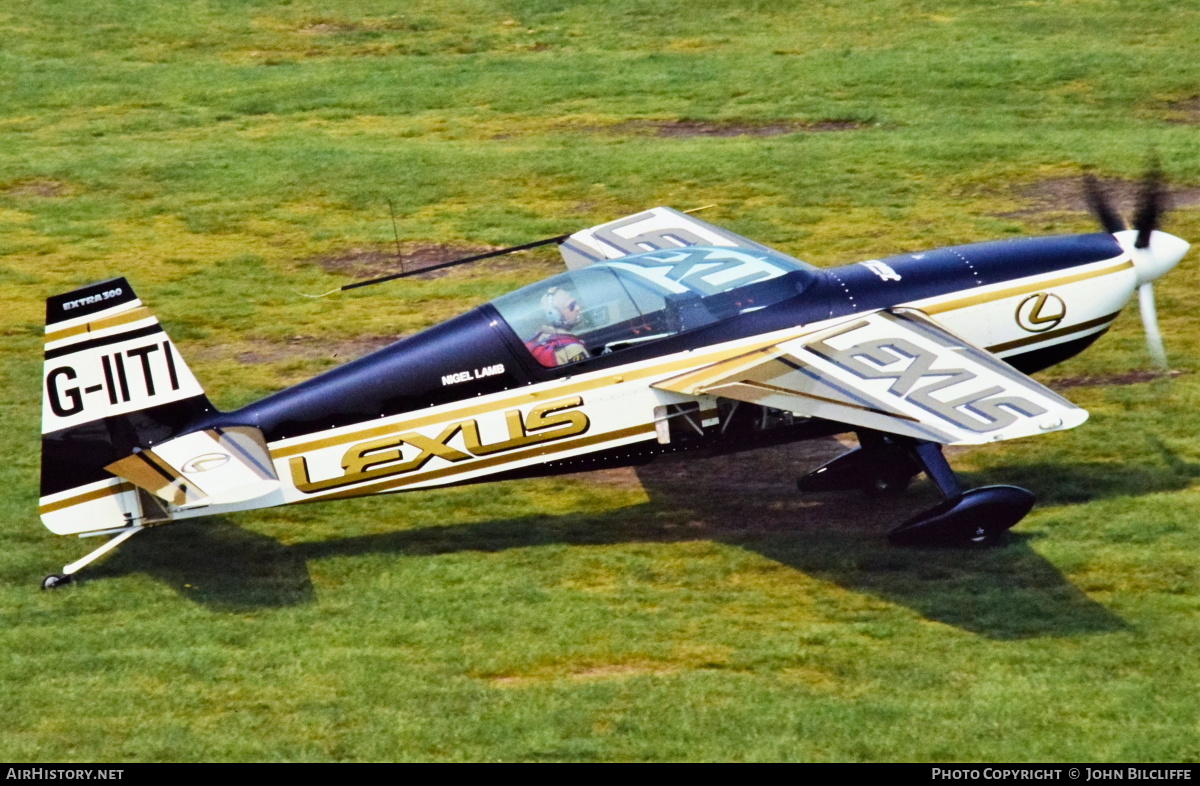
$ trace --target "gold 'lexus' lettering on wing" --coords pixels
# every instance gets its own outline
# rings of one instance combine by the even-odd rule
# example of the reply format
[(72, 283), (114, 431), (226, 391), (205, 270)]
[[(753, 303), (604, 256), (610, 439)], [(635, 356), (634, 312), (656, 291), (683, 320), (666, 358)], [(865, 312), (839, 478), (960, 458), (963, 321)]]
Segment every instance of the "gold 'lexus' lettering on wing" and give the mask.
[[(863, 379), (893, 379), (887, 393), (918, 406), (932, 414), (965, 430), (977, 433), (994, 432), (1012, 425), (1020, 416), (1033, 417), (1047, 413), (1044, 407), (999, 385), (990, 385), (983, 388), (978, 374), (957, 364), (954, 352), (948, 351), (944, 356), (898, 336), (865, 340), (840, 350), (827, 343), (828, 339), (812, 342), (807, 349)], [(828, 338), (851, 333), (870, 324), (863, 320)], [(933, 392), (953, 390), (958, 397), (951, 400), (935, 399)], [(942, 362), (953, 364), (946, 368), (933, 368)], [(971, 392), (964, 393), (964, 383)]]
[[(311, 480), (305, 456), (291, 457), (289, 464), (294, 485), (300, 492), (313, 493), (420, 470), (435, 456), (453, 463), (513, 450), (525, 446), (557, 440), (587, 432), (590, 422), (585, 413), (576, 409), (583, 404), (582, 397), (573, 397), (535, 406), (523, 417), (519, 408), (504, 412), (509, 438), (490, 444), (482, 442), (477, 421), (473, 419), (454, 422), (444, 427), (437, 437), (430, 437), (413, 431), (358, 443), (348, 449), (342, 459), (343, 475), (323, 480)], [(464, 451), (448, 444), (461, 433)], [(416, 449), (416, 453), (405, 461), (404, 445)]]

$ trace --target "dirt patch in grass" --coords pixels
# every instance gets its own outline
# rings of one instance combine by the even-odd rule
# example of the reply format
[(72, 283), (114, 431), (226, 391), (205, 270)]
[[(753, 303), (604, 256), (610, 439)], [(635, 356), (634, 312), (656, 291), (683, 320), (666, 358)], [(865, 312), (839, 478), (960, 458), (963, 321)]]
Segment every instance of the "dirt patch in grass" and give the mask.
[(814, 133), (859, 130), (870, 126), (855, 120), (831, 119), (816, 122), (784, 121), (756, 122), (752, 121), (654, 120), (632, 120), (593, 130), (611, 133), (634, 134), (645, 134), (675, 138), (759, 136), (774, 136), (802, 132)]
[[(356, 248), (306, 260), (319, 266), (327, 272), (348, 275), (360, 281), (402, 272), (412, 272), (497, 250), (501, 247), (481, 245), (415, 243), (401, 246), (399, 255), (394, 248)], [(456, 270), (483, 269), (490, 275), (519, 271), (534, 271), (544, 276), (561, 271), (562, 260), (554, 245), (547, 246), (486, 258), (475, 264), (426, 272), (413, 277), (425, 280), (440, 278)]]
[(1171, 379), (1182, 375), (1186, 372), (1179, 370), (1136, 370), (1120, 374), (1065, 377), (1047, 382), (1048, 386), (1056, 390), (1060, 390), (1079, 387), (1099, 387), (1122, 386), (1143, 383), (1163, 379)]
[(0, 192), (7, 196), (20, 197), (29, 197), (52, 198), (71, 196), (78, 190), (66, 182), (49, 179), (30, 179), (12, 183), (4, 187)]
[[(874, 124), (848, 119), (829, 119), (817, 121), (784, 120), (766, 121), (740, 120), (704, 120), (682, 119), (667, 120), (645, 119), (632, 119), (624, 121), (597, 125), (568, 120), (553, 125), (560, 132), (619, 136), (678, 138), (716, 137), (721, 138), (744, 137), (768, 137), (799, 133), (819, 133), (861, 130), (875, 126)], [(492, 136), (492, 140), (503, 141), (523, 135), (522, 131), (507, 131)]]
[(502, 688), (519, 688), (562, 681), (575, 682), (586, 682), (624, 679), (643, 676), (669, 676), (680, 672), (683, 667), (679, 665), (639, 662), (637, 663), (602, 665), (563, 673), (547, 672), (522, 675), (509, 675), (486, 678), (491, 685)]
[[(358, 279), (365, 279), (403, 272), (409, 272), (484, 253), (496, 249), (489, 246), (423, 243), (419, 244), (402, 245), (399, 253), (394, 250), (356, 248), (330, 255), (314, 258), (309, 261), (318, 265), (328, 272), (348, 275)], [(446, 271), (432, 271), (419, 278), (433, 278), (445, 275)]]
[[(1006, 218), (1025, 218), (1055, 212), (1090, 212), (1081, 176), (1043, 180), (1020, 188), (1015, 192), (1019, 198), (1030, 203), (1027, 208), (999, 215)], [(1109, 178), (1099, 180), (1100, 184), (1110, 203), (1129, 222), (1134, 214), (1142, 185), (1141, 181)], [(1200, 205), (1200, 188), (1179, 186), (1169, 188), (1166, 203), (1168, 210)]]
[(366, 28), (352, 23), (344, 22), (321, 22), (312, 24), (297, 30), (298, 33), (303, 35), (320, 36), (344, 34), (357, 32)]
[(1192, 97), (1175, 101), (1167, 102), (1163, 110), (1163, 118), (1167, 123), (1184, 124), (1200, 124), (1200, 96), (1192, 96)]
[[(242, 364), (255, 365), (298, 360), (333, 359), (340, 363), (350, 361), (382, 348), (404, 337), (399, 335), (392, 336), (376, 335), (334, 340), (328, 338), (308, 335), (296, 335), (282, 341), (256, 341), (252, 349), (233, 349), (232, 357)], [(196, 354), (197, 360), (221, 360), (230, 358), (231, 348), (227, 346), (199, 350)]]
[(294, 32), (301, 35), (317, 37), (347, 35), (362, 33), (408, 30), (415, 28), (398, 15), (380, 18), (372, 18), (353, 21), (333, 18), (311, 19), (301, 26), (294, 28)]

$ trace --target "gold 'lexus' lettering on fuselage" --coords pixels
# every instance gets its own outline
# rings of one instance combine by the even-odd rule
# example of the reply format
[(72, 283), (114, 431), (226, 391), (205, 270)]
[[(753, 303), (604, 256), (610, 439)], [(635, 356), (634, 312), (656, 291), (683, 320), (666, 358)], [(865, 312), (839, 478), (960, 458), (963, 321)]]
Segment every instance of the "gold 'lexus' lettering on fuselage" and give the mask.
[[(342, 459), (343, 475), (325, 480), (311, 481), (305, 456), (290, 458), (289, 465), (295, 487), (303, 493), (314, 493), (344, 486), (417, 471), (436, 456), (452, 463), (509, 451), (529, 445), (557, 440), (587, 432), (590, 424), (587, 414), (573, 408), (583, 405), (582, 398), (578, 396), (542, 404), (533, 408), (523, 418), (519, 408), (504, 412), (509, 438), (485, 445), (480, 436), (478, 422), (474, 419), (458, 421), (445, 426), (437, 437), (430, 437), (413, 431), (358, 443), (349, 448)], [(461, 432), (466, 452), (447, 444)], [(403, 460), (402, 445), (414, 447), (419, 451), (407, 461)]]

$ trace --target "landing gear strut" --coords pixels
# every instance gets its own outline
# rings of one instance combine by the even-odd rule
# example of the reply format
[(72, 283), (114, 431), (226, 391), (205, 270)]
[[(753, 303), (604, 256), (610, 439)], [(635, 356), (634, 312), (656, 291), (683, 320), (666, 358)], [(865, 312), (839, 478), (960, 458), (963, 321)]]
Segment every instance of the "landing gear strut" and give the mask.
[(904, 438), (872, 431), (862, 431), (858, 433), (860, 446), (836, 458), (797, 481), (798, 490), (805, 492), (860, 490), (875, 496), (900, 496), (907, 490), (914, 477), (922, 471), (922, 467), (914, 457)]
[(62, 574), (50, 574), (41, 581), (41, 589), (48, 590), (57, 588), (72, 583), (74, 574), (100, 557), (106, 554), (145, 528), (138, 525), (132, 525), (121, 529), (89, 534), (116, 534), (113, 538), (81, 559), (65, 566)]
[(987, 546), (999, 543), (1007, 531), (1028, 514), (1035, 501), (1033, 493), (1018, 487), (997, 485), (964, 491), (945, 458), (939, 444), (891, 435), (861, 432), (859, 448), (844, 454), (799, 480), (798, 485), (801, 491), (816, 491), (861, 489), (882, 494), (902, 494), (917, 473), (924, 471), (944, 498), (943, 502), (913, 517), (889, 533), (889, 542), (898, 546)]

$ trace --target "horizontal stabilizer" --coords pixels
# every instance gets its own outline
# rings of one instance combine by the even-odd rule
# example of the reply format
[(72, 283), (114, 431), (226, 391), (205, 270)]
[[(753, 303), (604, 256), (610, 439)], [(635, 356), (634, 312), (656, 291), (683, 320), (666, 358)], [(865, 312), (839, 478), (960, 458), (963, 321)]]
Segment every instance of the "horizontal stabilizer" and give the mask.
[(830, 420), (928, 441), (956, 445), (979, 444), (1071, 428), (1085, 421), (1088, 413), (982, 349), (970, 345), (913, 309), (899, 309), (852, 316), (834, 327), (793, 339), (654, 384), (657, 388), (690, 395), (706, 394), (790, 411), (798, 415)]
[(179, 508), (192, 508), (239, 502), (264, 496), (276, 490), (279, 484), (261, 431), (252, 427), (209, 428), (162, 442), (151, 449), (137, 449), (132, 455), (107, 465), (107, 470)]

